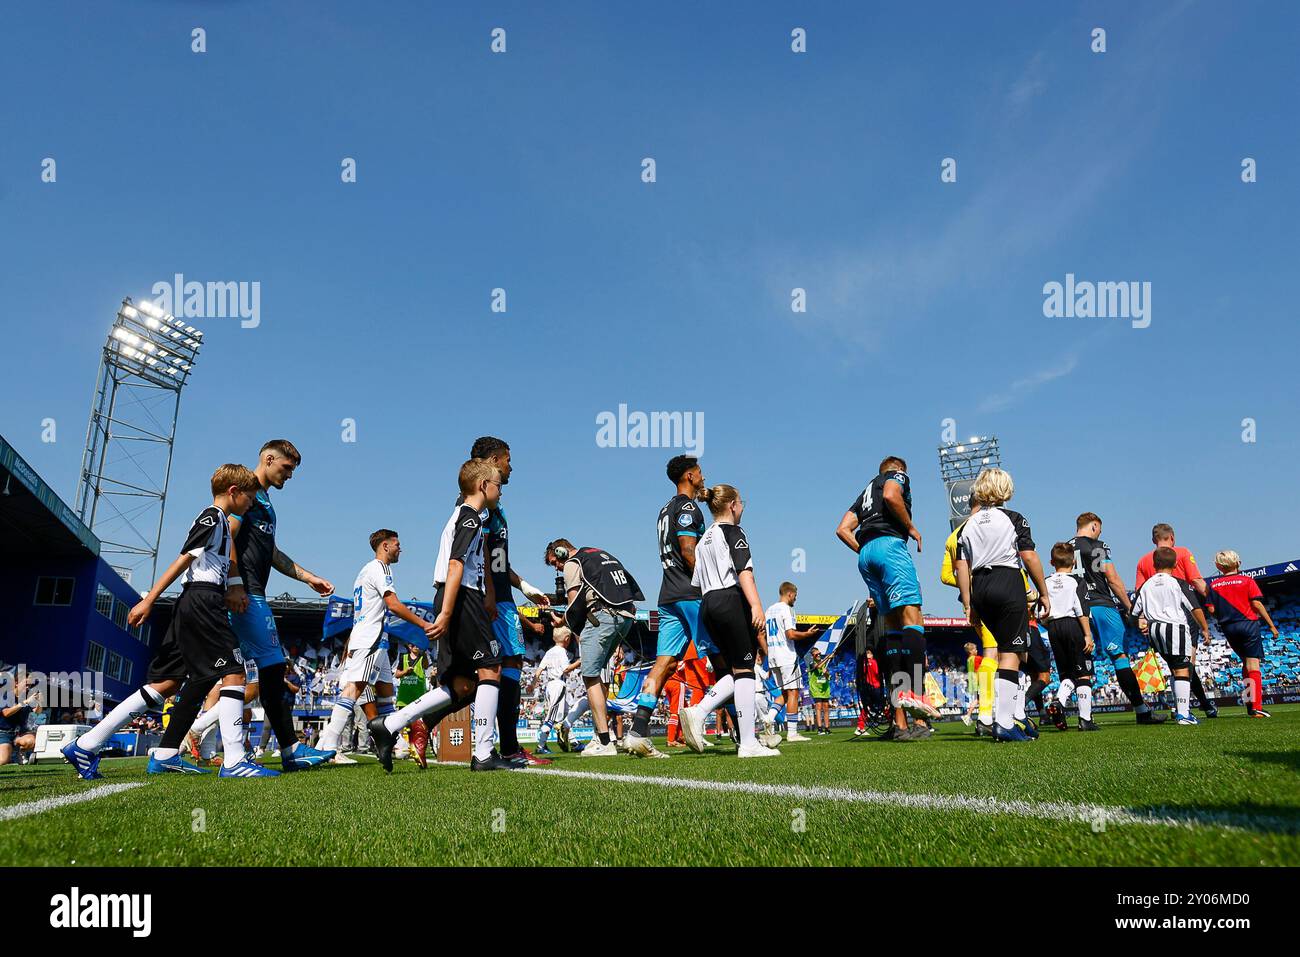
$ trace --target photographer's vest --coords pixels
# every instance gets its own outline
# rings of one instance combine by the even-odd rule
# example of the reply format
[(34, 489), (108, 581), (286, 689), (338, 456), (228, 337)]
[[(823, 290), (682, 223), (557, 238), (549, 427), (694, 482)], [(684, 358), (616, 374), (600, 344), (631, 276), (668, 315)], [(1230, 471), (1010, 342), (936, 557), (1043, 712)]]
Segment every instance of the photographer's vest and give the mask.
[(589, 608), (588, 588), (598, 598), (600, 603), (616, 613), (629, 617), (635, 617), (635, 602), (644, 600), (644, 596), (634, 578), (618, 559), (603, 550), (588, 547), (578, 549), (572, 559), (578, 563), (583, 584), (575, 600), (565, 611), (565, 624), (576, 634), (580, 634), (588, 620)]

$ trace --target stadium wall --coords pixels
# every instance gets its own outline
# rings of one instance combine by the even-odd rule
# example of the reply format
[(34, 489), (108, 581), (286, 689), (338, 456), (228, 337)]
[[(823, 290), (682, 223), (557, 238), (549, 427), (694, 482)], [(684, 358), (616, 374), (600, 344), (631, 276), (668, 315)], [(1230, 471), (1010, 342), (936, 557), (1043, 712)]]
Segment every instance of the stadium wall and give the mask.
[[(132, 629), (126, 625), (127, 613), (140, 597), (100, 555), (100, 541), (2, 436), (0, 439), (0, 603), (0, 663), (46, 674), (95, 672), (103, 675), (102, 692), (115, 704), (142, 683), (148, 667), (150, 628)], [(60, 702), (52, 702), (51, 711), (61, 710)]]
[[(35, 559), (31, 562), (0, 566), (0, 600), (8, 612), (0, 655), (7, 664), (22, 664), (30, 671), (53, 672), (104, 672), (103, 690), (108, 700), (118, 702), (143, 682), (148, 663), (149, 630), (125, 628), (127, 611), (140, 597), (102, 558), (72, 559)], [(56, 596), (50, 596), (50, 580), (72, 581), (70, 596), (61, 583)], [(37, 600), (57, 597), (59, 604), (42, 604)]]

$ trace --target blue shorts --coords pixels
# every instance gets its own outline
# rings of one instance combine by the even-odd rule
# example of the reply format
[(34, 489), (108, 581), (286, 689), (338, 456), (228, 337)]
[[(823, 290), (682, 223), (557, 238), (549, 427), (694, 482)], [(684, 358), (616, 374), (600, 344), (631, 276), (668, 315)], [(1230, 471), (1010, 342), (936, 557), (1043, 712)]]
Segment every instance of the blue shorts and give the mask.
[(23, 729), (8, 727), (0, 727), (0, 745), (13, 745), (17, 737), (21, 736), (28, 733)]
[(885, 614), (909, 605), (921, 607), (922, 598), (916, 571), (905, 540), (890, 536), (883, 536), (866, 542), (860, 549), (858, 564), (859, 571), (876, 605), (877, 613)]
[(253, 661), (259, 668), (265, 668), (287, 661), (280, 642), (272, 611), (264, 595), (248, 595), (249, 603), (247, 610), (241, 614), (229, 613), (230, 624), (239, 641), (240, 651), (244, 659)]
[(674, 602), (658, 606), (657, 655), (682, 659), (689, 644), (692, 640), (699, 655), (703, 656), (716, 653), (716, 649), (701, 618), (701, 599)]
[(1094, 657), (1104, 654), (1113, 660), (1126, 655), (1125, 636), (1125, 626), (1122, 614), (1118, 609), (1107, 605), (1095, 605), (1089, 609), (1094, 647)]
[(1243, 662), (1247, 658), (1263, 659), (1264, 655), (1261, 621), (1257, 619), (1229, 622), (1220, 626), (1232, 650)]
[(497, 617), (493, 623), (493, 633), (500, 646), (500, 653), (503, 658), (522, 656), (524, 652), (520, 619), (517, 607), (513, 602), (497, 602)]

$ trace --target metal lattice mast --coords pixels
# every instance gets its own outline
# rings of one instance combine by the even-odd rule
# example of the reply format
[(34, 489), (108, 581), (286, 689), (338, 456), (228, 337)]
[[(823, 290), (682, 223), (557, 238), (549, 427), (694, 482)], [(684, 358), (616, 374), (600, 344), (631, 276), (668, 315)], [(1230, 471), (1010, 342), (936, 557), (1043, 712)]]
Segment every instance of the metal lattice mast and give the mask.
[(202, 333), (149, 302), (135, 304), (124, 298), (104, 346), (91, 410), (76, 499), (80, 518), (101, 541), (101, 554), (123, 556), (119, 566), (130, 572), (149, 566), (152, 581), (156, 576), (157, 560), (181, 394), (202, 345)]

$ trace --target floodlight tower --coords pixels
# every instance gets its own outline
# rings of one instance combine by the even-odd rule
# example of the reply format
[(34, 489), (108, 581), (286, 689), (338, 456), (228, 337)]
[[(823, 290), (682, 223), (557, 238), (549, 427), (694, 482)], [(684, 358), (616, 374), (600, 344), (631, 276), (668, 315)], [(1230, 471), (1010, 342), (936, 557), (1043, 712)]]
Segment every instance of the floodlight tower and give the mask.
[(950, 511), (950, 525), (953, 530), (970, 515), (970, 489), (979, 473), (984, 468), (1001, 466), (1000, 448), (996, 436), (971, 437), (968, 442), (959, 444), (955, 443), (940, 446), (938, 450), (941, 476), (948, 492)]
[(81, 520), (101, 539), (102, 553), (122, 555), (128, 581), (132, 571), (150, 566), (150, 581), (156, 579), (157, 557), (181, 393), (202, 345), (203, 333), (147, 301), (136, 304), (126, 297), (118, 311), (104, 347), (90, 416), (76, 499)]

